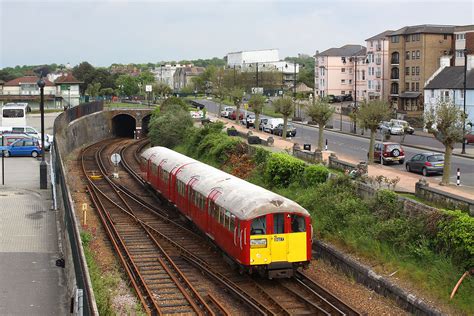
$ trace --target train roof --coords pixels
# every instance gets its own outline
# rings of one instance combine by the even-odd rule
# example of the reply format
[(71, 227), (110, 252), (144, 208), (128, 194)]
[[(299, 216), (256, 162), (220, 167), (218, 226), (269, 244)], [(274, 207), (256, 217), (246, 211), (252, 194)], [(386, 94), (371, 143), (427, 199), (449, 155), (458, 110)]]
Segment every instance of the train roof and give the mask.
[[(197, 178), (198, 182), (192, 186), (198, 192), (207, 197), (212, 190), (217, 190), (221, 193), (216, 200), (217, 204), (229, 211), (237, 217), (244, 220), (250, 219), (272, 213), (278, 213), (289, 212), (309, 216), (308, 211), (295, 202), (275, 193), (253, 184), (213, 167), (176, 152), (164, 147), (153, 147), (144, 151), (142, 155), (146, 160), (150, 159), (157, 165), (161, 163), (164, 170), (169, 172), (176, 168), (181, 168), (177, 176), (178, 180), (188, 183), (193, 178)], [(167, 161), (162, 163), (163, 159), (167, 159)]]

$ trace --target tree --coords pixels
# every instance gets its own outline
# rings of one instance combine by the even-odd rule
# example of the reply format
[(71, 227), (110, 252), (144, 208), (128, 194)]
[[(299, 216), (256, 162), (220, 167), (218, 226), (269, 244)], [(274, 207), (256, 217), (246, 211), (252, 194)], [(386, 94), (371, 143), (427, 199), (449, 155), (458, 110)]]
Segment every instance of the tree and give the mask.
[(161, 96), (162, 97), (166, 96), (172, 93), (172, 89), (170, 88), (168, 84), (161, 82), (157, 82), (152, 85), (153, 91), (153, 92)]
[(81, 93), (84, 94), (85, 91), (88, 86), (93, 82), (95, 75), (95, 69), (92, 65), (87, 62), (81, 62), (80, 64), (74, 67), (72, 72), (74, 77), (83, 82), (80, 86)]
[(362, 103), (362, 104), (358, 112), (357, 118), (362, 128), (370, 130), (370, 138), (369, 149), (368, 164), (372, 164), (374, 159), (374, 148), (375, 138), (376, 132), (380, 122), (385, 120), (389, 117), (390, 113), (390, 109), (389, 105), (385, 102), (380, 100), (373, 100), (371, 101)]
[(177, 105), (183, 109), (183, 110), (188, 111), (188, 106), (186, 102), (184, 100), (177, 97), (171, 96), (163, 101), (160, 106), (161, 111), (165, 111), (169, 106), (173, 105)]
[(193, 121), (188, 111), (183, 109), (180, 104), (170, 104), (164, 108), (160, 108), (160, 110), (153, 113), (150, 123), (150, 129), (149, 133), (152, 145), (159, 145), (171, 148), (183, 142), (187, 134), (185, 131), (193, 126)]
[(102, 96), (109, 97), (113, 95), (114, 95), (114, 89), (110, 88), (102, 88), (101, 90), (100, 88), (99, 95)]
[(121, 75), (117, 78), (116, 83), (116, 85), (119, 90), (121, 95), (131, 96), (136, 95), (139, 93), (138, 81), (136, 78), (129, 75)]
[(90, 97), (95, 97), (99, 96), (100, 91), (101, 87), (101, 84), (99, 83), (92, 83), (88, 85), (86, 90), (85, 93), (87, 95), (92, 96)]
[(425, 115), (425, 126), (431, 134), (433, 134), (435, 138), (445, 146), (445, 154), (444, 161), (443, 176), (440, 184), (445, 185), (449, 184), (451, 158), (454, 145), (459, 142), (462, 142), (465, 136), (463, 133), (464, 115), (463, 111), (459, 108), (455, 106), (452, 102), (438, 101), (437, 105), (431, 108)]
[(282, 139), (286, 139), (288, 117), (292, 115), (293, 114), (294, 106), (294, 102), (292, 98), (287, 96), (285, 96), (285, 97), (277, 99), (273, 104), (274, 108), (275, 108), (275, 112), (279, 113), (283, 115), (284, 122), (283, 124)]
[(255, 114), (255, 120), (254, 125), (256, 129), (258, 129), (259, 123), (259, 117), (263, 110), (263, 109), (265, 102), (265, 97), (259, 94), (255, 94), (253, 95), (252, 95), (249, 101), (249, 105), (252, 109)]
[(331, 118), (334, 112), (334, 108), (328, 103), (327, 99), (321, 98), (311, 104), (307, 110), (307, 114), (312, 120), (318, 124), (319, 131), (318, 148), (320, 150), (322, 150), (324, 137), (323, 136), (325, 126)]
[(244, 93), (244, 90), (239, 88), (233, 88), (230, 93), (230, 95), (236, 107), (236, 119), (235, 119), (237, 123), (239, 122), (240, 110), (241, 105)]

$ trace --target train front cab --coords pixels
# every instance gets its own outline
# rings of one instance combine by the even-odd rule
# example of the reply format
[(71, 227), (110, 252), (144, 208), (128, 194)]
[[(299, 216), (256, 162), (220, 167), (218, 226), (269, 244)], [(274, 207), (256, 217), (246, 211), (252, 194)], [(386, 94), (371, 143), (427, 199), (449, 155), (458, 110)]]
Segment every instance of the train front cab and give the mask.
[(284, 213), (275, 213), (259, 217), (250, 221), (250, 262), (251, 270), (256, 270), (259, 274), (264, 275), (270, 278), (276, 278), (293, 277), (295, 269), (299, 267), (307, 267), (311, 258), (311, 237), (312, 229), (309, 217), (298, 214)]

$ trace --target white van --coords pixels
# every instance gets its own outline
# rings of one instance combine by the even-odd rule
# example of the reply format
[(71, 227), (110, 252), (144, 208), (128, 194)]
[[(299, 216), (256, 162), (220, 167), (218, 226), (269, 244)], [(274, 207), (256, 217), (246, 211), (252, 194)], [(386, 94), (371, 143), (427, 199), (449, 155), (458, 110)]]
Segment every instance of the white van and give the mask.
[(235, 110), (235, 107), (230, 106), (226, 106), (221, 112), (221, 114), (220, 112), (221, 117), (229, 118), (230, 114)]
[(274, 130), (279, 124), (283, 124), (284, 122), (283, 118), (269, 118), (265, 124), (263, 126), (263, 131), (273, 134)]

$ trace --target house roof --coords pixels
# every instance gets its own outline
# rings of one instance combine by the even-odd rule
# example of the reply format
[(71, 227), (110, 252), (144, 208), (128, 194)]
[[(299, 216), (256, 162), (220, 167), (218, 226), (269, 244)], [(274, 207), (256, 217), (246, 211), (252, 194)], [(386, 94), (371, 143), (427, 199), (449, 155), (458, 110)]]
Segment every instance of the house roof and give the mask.
[[(464, 66), (455, 66), (451, 67), (446, 67), (435, 77), (426, 85), (424, 89), (463, 89), (464, 81)], [(474, 89), (474, 69), (467, 71), (466, 76), (466, 89)]]
[(73, 73), (67, 73), (67, 74), (60, 77), (55, 80), (54, 82), (57, 86), (58, 84), (73, 83), (78, 84), (83, 83), (75, 78), (72, 74)]
[[(17, 78), (16, 78), (12, 80), (5, 83), (4, 86), (17, 86), (21, 84), (36, 84), (39, 79), (37, 76), (25, 76)], [(42, 79), (45, 81), (45, 86), (54, 86), (54, 84), (46, 78)]]
[(468, 31), (473, 32), (474, 30), (474, 25), (467, 25), (463, 26), (455, 26), (454, 32), (464, 32)]
[(392, 30), (387, 30), (383, 32), (371, 37), (367, 39), (366, 40), (366, 41), (370, 41), (374, 40), (383, 39), (387, 37), (389, 35), (395, 31)]
[(320, 53), (316, 55), (319, 56), (355, 56), (353, 55), (361, 56), (366, 54), (366, 49), (364, 46), (360, 45), (355, 45), (349, 44), (343, 46), (339, 48), (331, 48)]
[(421, 92), (404, 92), (400, 94), (400, 98), (418, 98), (421, 94)]
[(407, 26), (403, 27), (398, 30), (395, 31), (388, 35), (387, 36), (405, 35), (412, 34), (422, 33), (435, 34), (446, 34), (453, 33), (455, 29), (455, 26), (451, 25), (440, 25), (422, 24), (424, 25)]

